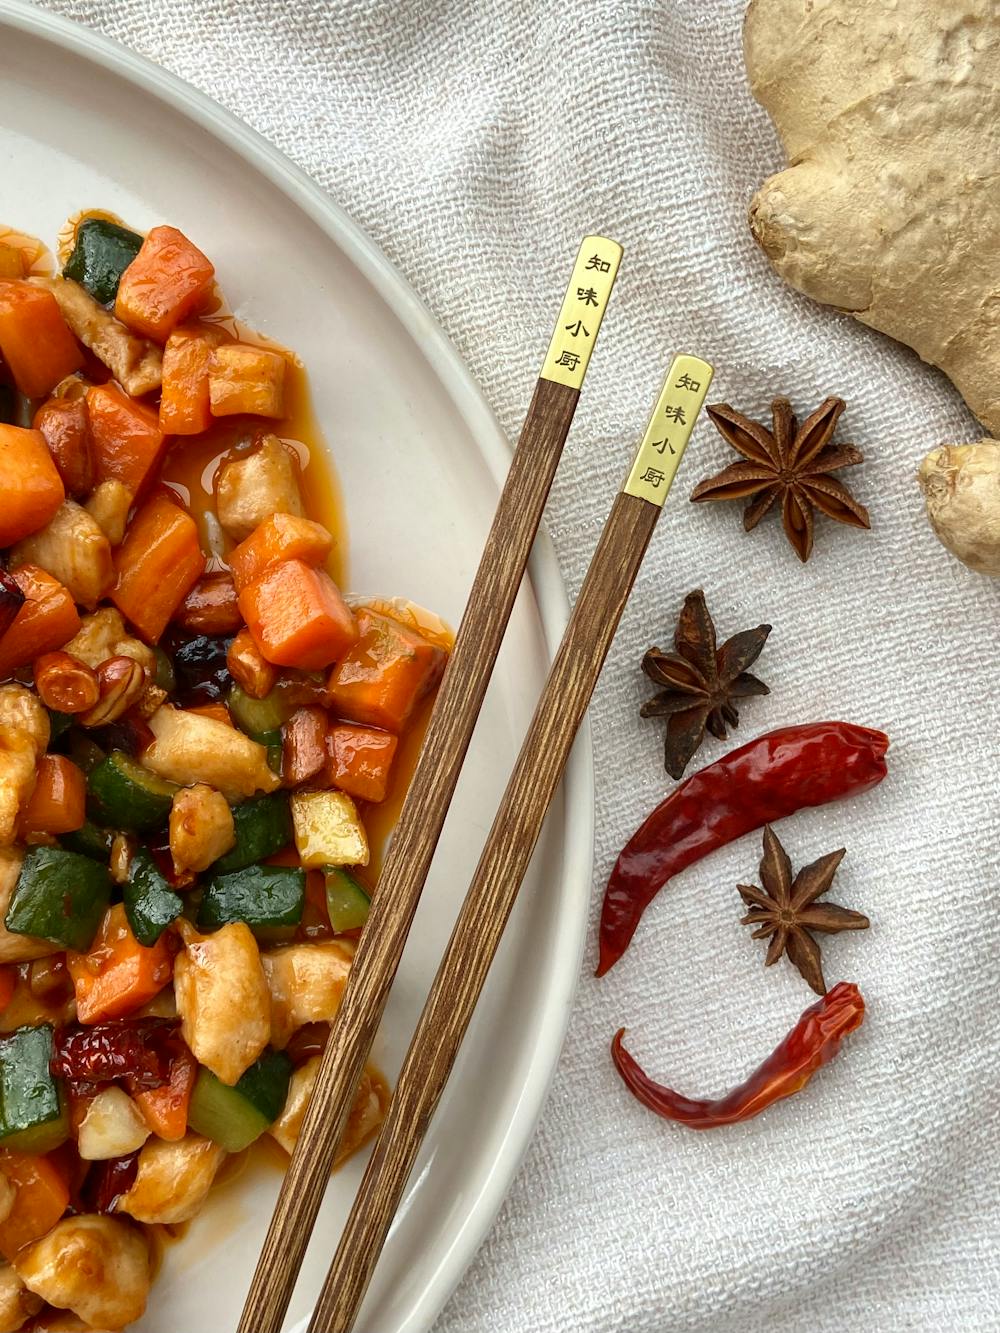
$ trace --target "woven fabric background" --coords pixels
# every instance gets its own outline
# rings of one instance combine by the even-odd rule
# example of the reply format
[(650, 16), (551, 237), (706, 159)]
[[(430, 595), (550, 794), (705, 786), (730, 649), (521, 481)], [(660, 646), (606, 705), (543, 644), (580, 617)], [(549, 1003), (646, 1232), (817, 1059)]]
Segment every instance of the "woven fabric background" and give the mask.
[[(866, 1026), (806, 1093), (747, 1125), (701, 1136), (659, 1121), (628, 1097), (610, 1065), (608, 1042), (620, 1024), (651, 1074), (697, 1096), (723, 1090), (759, 1063), (812, 998), (787, 964), (763, 972), (761, 948), (741, 925), (736, 882), (755, 877), (760, 842), (749, 837), (678, 878), (649, 910), (627, 957), (598, 983), (589, 950), (562, 1061), (536, 1138), (488, 1241), (441, 1317), (437, 1333), (674, 1333), (829, 1333), (1000, 1328), (1000, 1116), (996, 1000), (1000, 953), (996, 651), (1000, 636), (998, 588), (949, 559), (927, 528), (913, 472), (930, 445), (981, 433), (948, 383), (906, 351), (785, 289), (751, 241), (744, 216), (753, 189), (782, 162), (772, 128), (747, 91), (741, 55), (742, 0), (478, 0), (163, 0), (48, 0), (48, 6), (132, 46), (220, 100), (303, 166), (360, 222), (404, 273), (455, 340), (509, 435), (516, 435), (578, 237), (593, 229), (621, 239), (627, 254), (547, 517), (570, 591), (576, 588), (670, 352), (685, 347), (717, 364), (712, 398), (763, 415), (773, 393), (787, 392), (803, 415), (831, 391), (849, 400), (838, 437), (861, 447), (867, 461), (845, 478), (874, 516), (871, 535), (821, 521), (811, 563), (800, 567), (772, 516), (748, 537), (733, 506), (689, 506), (686, 492), (733, 457), (706, 422), (698, 430), (592, 706), (599, 806), (593, 908), (619, 845), (666, 790), (657, 725), (639, 722), (641, 651), (668, 638), (684, 592), (702, 585), (723, 636), (764, 620), (775, 626), (758, 668), (773, 693), (746, 705), (739, 739), (788, 723), (834, 716), (886, 728), (892, 737), (890, 779), (872, 795), (786, 820), (780, 832), (797, 864), (847, 843), (833, 898), (870, 913), (872, 930), (831, 940), (825, 950), (827, 980), (856, 979), (869, 1001)], [(498, 329), (483, 291), (503, 291), (510, 318)]]

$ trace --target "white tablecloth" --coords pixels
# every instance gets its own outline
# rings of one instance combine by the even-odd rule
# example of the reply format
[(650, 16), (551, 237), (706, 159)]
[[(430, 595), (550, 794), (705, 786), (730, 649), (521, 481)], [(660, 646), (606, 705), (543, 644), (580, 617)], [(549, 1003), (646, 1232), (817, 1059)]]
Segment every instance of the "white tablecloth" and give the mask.
[[(869, 1001), (867, 1025), (806, 1093), (748, 1125), (701, 1136), (659, 1121), (628, 1097), (609, 1063), (608, 1040), (622, 1022), (650, 1073), (697, 1096), (721, 1091), (759, 1062), (812, 998), (788, 964), (763, 972), (761, 948), (741, 925), (736, 882), (754, 878), (760, 844), (750, 837), (679, 878), (650, 909), (625, 960), (598, 983), (589, 952), (564, 1055), (535, 1141), (492, 1233), (440, 1320), (439, 1333), (688, 1330), (696, 1333), (1000, 1328), (996, 991), (1000, 970), (997, 696), (998, 588), (947, 558), (926, 526), (913, 471), (930, 444), (979, 434), (951, 386), (905, 351), (784, 289), (750, 239), (744, 216), (754, 186), (782, 163), (771, 127), (746, 90), (739, 45), (743, 0), (482, 0), (346, 0), (164, 0), (48, 0), (49, 8), (100, 28), (188, 79), (247, 120), (311, 173), (363, 225), (412, 282), (459, 346), (510, 436), (516, 435), (578, 237), (595, 229), (622, 240), (627, 254), (547, 517), (569, 587), (575, 590), (669, 354), (683, 346), (718, 365), (712, 397), (760, 415), (774, 393), (787, 392), (804, 414), (830, 392), (849, 400), (839, 436), (862, 447), (868, 461), (845, 477), (874, 515), (870, 536), (821, 520), (813, 560), (801, 568), (773, 516), (748, 537), (733, 506), (689, 506), (690, 486), (734, 458), (706, 423), (700, 429), (644, 568), (592, 708), (599, 788), (594, 910), (616, 849), (666, 789), (657, 725), (638, 721), (641, 650), (668, 639), (683, 593), (701, 584), (723, 635), (767, 619), (775, 628), (758, 667), (773, 694), (747, 702), (740, 739), (786, 723), (834, 716), (885, 727), (893, 738), (891, 779), (870, 796), (787, 820), (780, 831), (796, 863), (847, 843), (833, 898), (870, 913), (872, 930), (833, 939), (825, 949), (827, 980), (856, 979)], [(504, 290), (509, 317), (502, 331), (490, 323), (472, 275)], [(710, 740), (700, 759), (724, 752)]]

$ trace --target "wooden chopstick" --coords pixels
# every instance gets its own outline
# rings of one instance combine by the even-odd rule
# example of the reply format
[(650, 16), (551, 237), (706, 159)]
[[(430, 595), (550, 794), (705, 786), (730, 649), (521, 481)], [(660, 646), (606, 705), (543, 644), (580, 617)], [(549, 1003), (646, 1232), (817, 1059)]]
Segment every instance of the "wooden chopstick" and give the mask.
[(294, 1153), (285, 1176), (238, 1327), (238, 1333), (279, 1333), (329, 1178), (339, 1140), (379, 1024), (450, 803), (576, 407), (582, 382), (623, 254), (618, 243), (596, 235), (584, 238), (509, 470), (412, 779), (392, 839)]
[(309, 1325), (309, 1333), (350, 1333), (415, 1160), (475, 1008), (570, 751), (711, 377), (712, 367), (697, 358), (682, 355), (673, 361), (628, 480), (614, 501), (575, 606), (406, 1057), (383, 1125)]

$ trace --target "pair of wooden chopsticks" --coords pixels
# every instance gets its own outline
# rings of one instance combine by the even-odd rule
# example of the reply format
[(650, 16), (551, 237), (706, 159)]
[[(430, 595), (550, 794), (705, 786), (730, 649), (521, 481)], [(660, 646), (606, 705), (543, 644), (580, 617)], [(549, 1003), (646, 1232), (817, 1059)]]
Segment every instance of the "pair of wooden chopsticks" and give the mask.
[[(587, 365), (620, 262), (621, 247), (603, 237), (584, 239), (491, 529), (414, 775), (395, 831), (306, 1114), (239, 1324), (239, 1333), (278, 1333), (305, 1253), (352, 1100), (379, 1024), (577, 403)], [(694, 357), (677, 357), (673, 362), (628, 478), (611, 511), (403, 1065), (387, 1115), (309, 1325), (310, 1333), (349, 1333), (426, 1131), (467, 1028), (620, 617), (711, 378), (711, 367)]]

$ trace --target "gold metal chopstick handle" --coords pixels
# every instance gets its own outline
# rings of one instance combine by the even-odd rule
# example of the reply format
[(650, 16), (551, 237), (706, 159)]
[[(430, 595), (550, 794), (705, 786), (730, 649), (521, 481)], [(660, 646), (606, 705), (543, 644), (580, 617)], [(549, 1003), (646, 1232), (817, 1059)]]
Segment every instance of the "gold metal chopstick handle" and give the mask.
[(683, 354), (675, 356), (665, 380), (631, 470), (623, 488), (624, 493), (641, 498), (662, 507), (686, 448), (713, 376), (713, 368), (706, 362), (694, 356)]
[(614, 241), (598, 235), (589, 235), (583, 239), (539, 378), (578, 389), (582, 386), (596, 339), (618, 271), (622, 256), (622, 247)]

